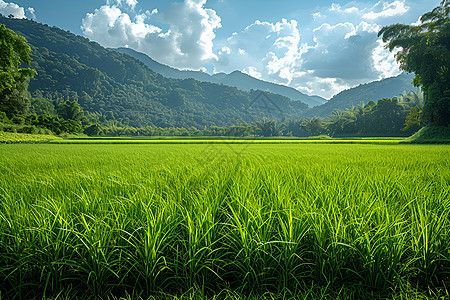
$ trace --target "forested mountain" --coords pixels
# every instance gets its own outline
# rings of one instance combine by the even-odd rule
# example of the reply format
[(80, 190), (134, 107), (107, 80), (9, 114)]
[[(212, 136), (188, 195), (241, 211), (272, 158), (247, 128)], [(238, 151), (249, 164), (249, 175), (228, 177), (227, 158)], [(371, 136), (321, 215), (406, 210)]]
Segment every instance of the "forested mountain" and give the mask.
[(401, 95), (401, 93), (417, 89), (411, 84), (415, 74), (402, 73), (402, 74), (398, 76), (360, 85), (356, 87), (340, 92), (324, 104), (313, 108), (305, 112), (304, 116), (311, 117), (321, 117), (332, 114), (333, 110), (344, 110), (361, 104), (365, 105), (370, 101), (376, 101), (383, 98), (390, 98)]
[[(30, 81), (29, 90), (35, 98), (42, 98), (58, 103), (77, 100), (84, 111), (100, 120), (116, 120), (119, 125), (173, 127), (200, 127), (214, 125), (222, 126), (231, 124), (232, 120), (254, 121), (247, 108), (258, 95), (259, 91), (241, 91), (233, 87), (188, 79), (184, 80), (168, 79), (150, 69), (143, 63), (127, 55), (103, 47), (86, 39), (55, 27), (51, 27), (26, 19), (13, 19), (0, 17), (0, 22), (26, 38), (32, 49), (31, 56), (33, 60), (31, 66), (39, 73)], [(284, 118), (296, 117), (307, 108), (303, 103), (292, 101), (284, 96), (269, 94), (270, 98), (283, 113)]]
[(309, 96), (300, 92), (293, 88), (257, 79), (239, 71), (235, 71), (229, 74), (221, 73), (213, 75), (198, 71), (179, 70), (157, 62), (145, 54), (126, 48), (114, 49), (119, 52), (127, 54), (141, 61), (154, 71), (166, 77), (177, 79), (187, 79), (192, 78), (196, 80), (201, 81), (222, 84), (235, 87), (243, 91), (260, 90), (282, 95), (296, 101), (300, 101), (311, 107), (323, 104), (326, 100), (318, 96)]

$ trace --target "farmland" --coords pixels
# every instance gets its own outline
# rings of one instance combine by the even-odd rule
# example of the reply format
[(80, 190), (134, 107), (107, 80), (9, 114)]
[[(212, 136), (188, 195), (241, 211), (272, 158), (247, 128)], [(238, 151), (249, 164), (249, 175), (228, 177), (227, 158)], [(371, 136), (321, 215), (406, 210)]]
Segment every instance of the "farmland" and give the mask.
[(268, 297), (343, 298), (448, 297), (450, 284), (450, 147), (445, 145), (402, 145), (394, 140), (365, 143), (326, 143), (279, 141), (219, 143), (176, 143), (164, 142), (124, 144), (91, 143), (67, 144), (63, 140), (48, 144), (0, 144), (0, 297), (36, 298), (74, 295), (89, 297), (127, 296), (131, 298), (199, 296), (204, 297)]

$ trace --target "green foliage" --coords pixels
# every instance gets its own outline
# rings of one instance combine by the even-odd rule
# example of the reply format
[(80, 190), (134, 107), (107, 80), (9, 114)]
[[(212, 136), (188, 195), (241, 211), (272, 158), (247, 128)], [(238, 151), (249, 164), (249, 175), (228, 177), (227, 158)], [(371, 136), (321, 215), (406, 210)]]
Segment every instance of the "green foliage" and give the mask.
[(422, 111), (420, 107), (418, 106), (414, 106), (416, 107), (411, 108), (409, 113), (406, 117), (405, 122), (405, 127), (401, 130), (406, 131), (412, 130), (414, 131), (418, 131), (421, 127), (421, 119)]
[(53, 299), (66, 290), (71, 299), (105, 299), (128, 295), (133, 299), (169, 298), (190, 293), (200, 293), (209, 299), (220, 299), (224, 290), (229, 290), (239, 299), (324, 299), (371, 299), (399, 299), (407, 288), (413, 294), (438, 299), (447, 298), (450, 272), (450, 169), (447, 146), (376, 145), (254, 144), (239, 152), (239, 145), (219, 144), (163, 145), (1, 145), (0, 176), (0, 294), (7, 299)]
[(322, 121), (320, 118), (313, 118), (311, 119), (306, 119), (301, 125), (302, 128), (312, 136), (318, 136), (324, 133), (325, 133), (326, 130)]
[(391, 98), (405, 91), (409, 91), (415, 87), (411, 83), (414, 76), (410, 74), (404, 73), (396, 77), (389, 78), (365, 84), (340, 92), (324, 104), (305, 111), (301, 116), (308, 117), (325, 117), (332, 114), (337, 110), (343, 110), (351, 108), (352, 106), (365, 105), (370, 101), (385, 98)]
[(103, 132), (101, 126), (97, 124), (93, 124), (84, 129), (83, 133), (87, 134), (89, 136), (98, 136), (102, 135)]
[(0, 131), (11, 132), (41, 134), (49, 134), (53, 133), (58, 135), (64, 133), (69, 133), (74, 134), (83, 132), (83, 127), (81, 123), (77, 121), (69, 119), (64, 119), (57, 116), (41, 115), (31, 114), (27, 114), (29, 115), (14, 116), (10, 119), (4, 119), (3, 122), (0, 119)]
[(31, 113), (35, 113), (39, 115), (43, 115), (56, 116), (57, 114), (55, 107), (53, 103), (47, 99), (43, 98), (42, 97), (35, 98), (31, 98), (30, 103), (30, 111)]
[(254, 130), (257, 135), (265, 137), (280, 136), (281, 134), (282, 128), (278, 125), (276, 121), (267, 119), (262, 119), (264, 120), (254, 122)]
[(13, 31), (0, 24), (0, 111), (4, 112), (10, 117), (15, 114), (25, 113), (28, 108), (27, 79), (37, 74), (34, 70), (27, 68), (21, 68), (22, 64), (30, 65), (31, 60), (29, 55), (31, 50), (24, 37), (18, 35)]
[(47, 134), (33, 134), (15, 133), (5, 132), (0, 130), (0, 143), (38, 143), (47, 142), (60, 139), (60, 138), (53, 135)]
[(414, 104), (413, 100), (405, 102), (399, 102), (397, 98), (390, 99), (389, 98), (380, 99), (376, 104), (373, 100), (369, 102), (364, 106), (358, 106), (345, 111), (336, 111), (325, 123), (326, 131), (332, 136), (408, 136), (415, 132), (421, 128), (420, 113), (416, 108), (408, 106)]
[(426, 126), (401, 143), (424, 144), (430, 144), (434, 143), (443, 144), (450, 144), (450, 126)]
[(398, 102), (403, 105), (406, 105), (410, 107), (418, 107), (423, 110), (424, 102), (424, 95), (420, 87), (418, 91), (416, 91), (412, 90), (408, 92), (404, 91), (398, 98)]
[(379, 34), (387, 44), (388, 49), (392, 51), (395, 47), (401, 49), (396, 56), (397, 60), (400, 64), (401, 69), (410, 72), (414, 72), (416, 75), (413, 82), (415, 86), (422, 86), (426, 99), (423, 113), (425, 120), (434, 126), (447, 126), (450, 121), (450, 75), (449, 71), (450, 57), (450, 0), (443, 0), (440, 5), (432, 11), (425, 14), (421, 17), (422, 24), (416, 26), (396, 24), (382, 28)]
[(56, 110), (59, 116), (67, 120), (69, 120), (80, 121), (84, 116), (84, 114), (78, 102), (76, 101), (66, 101), (65, 103), (61, 103), (57, 105)]

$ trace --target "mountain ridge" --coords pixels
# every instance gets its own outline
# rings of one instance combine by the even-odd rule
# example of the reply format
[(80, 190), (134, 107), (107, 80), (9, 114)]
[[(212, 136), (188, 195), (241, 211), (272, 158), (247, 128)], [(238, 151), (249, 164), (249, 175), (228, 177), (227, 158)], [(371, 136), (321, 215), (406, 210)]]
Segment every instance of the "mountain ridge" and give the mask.
[(388, 78), (359, 85), (355, 87), (342, 91), (334, 96), (325, 104), (308, 109), (303, 115), (306, 117), (323, 117), (331, 114), (336, 110), (344, 110), (361, 104), (366, 105), (370, 100), (376, 101), (383, 98), (391, 98), (399, 95), (403, 92), (417, 89), (411, 83), (415, 75), (408, 73), (403, 73), (397, 76)]
[(312, 107), (326, 103), (326, 100), (319, 96), (308, 96), (291, 87), (265, 81), (253, 77), (240, 71), (234, 71), (228, 74), (224, 73), (219, 73), (211, 75), (201, 71), (180, 70), (158, 62), (147, 55), (129, 48), (116, 48), (115, 51), (127, 54), (139, 60), (145, 64), (155, 72), (167, 77), (177, 79), (187, 79), (192, 78), (201, 81), (232, 86), (244, 91), (257, 90), (267, 91), (274, 94), (279, 94), (289, 98), (294, 101), (300, 101)]

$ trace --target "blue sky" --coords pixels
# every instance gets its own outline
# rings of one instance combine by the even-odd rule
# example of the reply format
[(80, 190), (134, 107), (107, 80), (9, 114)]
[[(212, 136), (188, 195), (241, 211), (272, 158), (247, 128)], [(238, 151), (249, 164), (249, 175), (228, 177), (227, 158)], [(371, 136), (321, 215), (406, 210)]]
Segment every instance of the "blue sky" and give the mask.
[(303, 0), (176, 0), (75, 0), (30, 0), (14, 1), (0, 0), (0, 13), (7, 15), (12, 14), (18, 18), (26, 17), (85, 36), (107, 47), (129, 47), (145, 53), (162, 63), (183, 69), (203, 70), (210, 73), (239, 70), (261, 79), (291, 86), (305, 93), (318, 95), (328, 98), (341, 91), (359, 84), (397, 75), (399, 71), (392, 53), (388, 52), (377, 37), (377, 32), (382, 26), (398, 23), (410, 24), (416, 23), (421, 15), (439, 5), (440, 0), (361, 0), (355, 1)]

